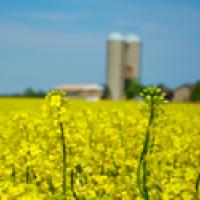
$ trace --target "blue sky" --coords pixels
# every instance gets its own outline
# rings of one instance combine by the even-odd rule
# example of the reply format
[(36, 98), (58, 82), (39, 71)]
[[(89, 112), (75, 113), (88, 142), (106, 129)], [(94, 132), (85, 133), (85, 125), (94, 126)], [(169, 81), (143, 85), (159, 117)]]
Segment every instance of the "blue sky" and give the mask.
[(104, 83), (106, 70), (106, 39), (111, 32), (118, 31), (125, 35), (129, 33), (135, 33), (140, 37), (143, 43), (142, 58), (142, 84), (151, 84), (164, 83), (171, 87), (176, 87), (183, 83), (190, 82), (194, 82), (200, 78), (200, 0), (131, 0), (0, 0), (0, 89), (0, 93), (21, 91), (30, 86), (36, 89), (42, 89), (47, 90), (57, 85), (64, 83)]

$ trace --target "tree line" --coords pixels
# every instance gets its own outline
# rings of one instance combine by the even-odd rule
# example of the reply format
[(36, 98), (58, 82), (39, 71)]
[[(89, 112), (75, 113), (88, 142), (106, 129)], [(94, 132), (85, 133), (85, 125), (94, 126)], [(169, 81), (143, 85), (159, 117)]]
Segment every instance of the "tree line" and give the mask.
[(48, 93), (42, 90), (34, 90), (33, 88), (29, 87), (27, 88), (22, 92), (20, 93), (4, 94), (0, 94), (0, 96), (7, 97), (30, 97), (35, 98), (33, 97), (38, 98), (42, 98), (46, 96), (47, 94)]
[[(147, 86), (145, 86), (140, 83), (139, 82), (132, 79), (127, 82), (125, 82), (124, 90), (125, 98), (128, 99), (137, 99), (137, 97), (139, 97), (140, 92)], [(190, 101), (195, 102), (199, 102), (200, 100), (200, 80), (196, 81), (196, 82), (191, 90)], [(155, 85), (160, 88), (161, 88), (162, 92), (165, 92), (166, 94), (166, 99), (170, 101), (172, 101), (174, 94), (174, 90), (164, 84), (160, 83), (162, 84)], [(111, 97), (111, 93), (109, 88), (106, 84), (104, 87), (102, 98), (104, 99), (108, 99)]]

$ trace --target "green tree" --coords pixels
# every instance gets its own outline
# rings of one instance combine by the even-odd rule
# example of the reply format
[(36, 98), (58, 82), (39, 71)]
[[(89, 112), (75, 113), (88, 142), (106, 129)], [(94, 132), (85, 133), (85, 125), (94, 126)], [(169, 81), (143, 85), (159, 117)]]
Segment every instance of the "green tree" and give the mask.
[(42, 91), (43, 90), (36, 91), (32, 88), (30, 87), (28, 88), (26, 88), (22, 94), (19, 96), (32, 97), (45, 97), (46, 96), (46, 92)]
[(35, 92), (32, 88), (28, 87), (30, 88), (25, 89), (22, 96), (29, 97), (35, 97)]
[(109, 88), (108, 85), (104, 85), (102, 96), (102, 99), (107, 99), (111, 98), (111, 93)]
[(131, 99), (137, 96), (139, 96), (140, 93), (143, 87), (139, 82), (132, 79), (125, 83), (125, 95), (127, 99)]
[(198, 80), (193, 88), (191, 92), (190, 100), (195, 102), (200, 101), (200, 80)]

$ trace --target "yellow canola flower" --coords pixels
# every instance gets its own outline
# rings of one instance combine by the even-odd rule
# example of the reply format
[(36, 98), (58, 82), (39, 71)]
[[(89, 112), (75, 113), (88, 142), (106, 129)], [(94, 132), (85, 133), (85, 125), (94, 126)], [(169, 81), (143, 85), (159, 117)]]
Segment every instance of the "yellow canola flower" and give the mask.
[(62, 97), (58, 95), (56, 96), (51, 96), (50, 101), (50, 106), (55, 107), (60, 107), (61, 106), (62, 98)]
[[(40, 110), (42, 100), (12, 99), (13, 103), (9, 112), (3, 112), (6, 104), (0, 103), (0, 199), (62, 199), (62, 149), (60, 121), (63, 125), (66, 147), (66, 179), (67, 199), (75, 199), (75, 195), (80, 199), (107, 199), (142, 200), (136, 184), (137, 179), (136, 172), (145, 132), (148, 122), (147, 116), (139, 111), (137, 102), (120, 102), (104, 101), (92, 103), (79, 100), (71, 101), (71, 106), (67, 106), (65, 98), (57, 93), (52, 93), (47, 98), (42, 110)], [(200, 127), (200, 104), (166, 104), (164, 108), (166, 115), (156, 120), (151, 130), (152, 142), (151, 141), (152, 151), (146, 156), (148, 171), (148, 187), (150, 191), (150, 199), (176, 199), (191, 200), (196, 198), (196, 185), (199, 173), (200, 159), (200, 137), (199, 133)], [(20, 109), (15, 105), (19, 104)]]

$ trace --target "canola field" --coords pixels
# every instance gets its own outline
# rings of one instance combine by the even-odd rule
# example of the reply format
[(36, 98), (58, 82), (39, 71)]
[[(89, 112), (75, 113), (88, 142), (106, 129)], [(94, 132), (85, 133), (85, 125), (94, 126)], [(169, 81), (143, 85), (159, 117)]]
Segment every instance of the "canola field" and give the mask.
[[(49, 95), (46, 100), (5, 98), (0, 98), (0, 200), (32, 199), (45, 200), (77, 199), (84, 200), (135, 200), (145, 199), (158, 200), (199, 200), (200, 190), (200, 104), (178, 104), (168, 103), (163, 106), (164, 110), (148, 128), (149, 115), (147, 111), (141, 112), (140, 107), (144, 102), (121, 101), (117, 102), (107, 101), (94, 102), (78, 101), (68, 101), (59, 96), (53, 96)], [(147, 132), (150, 138), (149, 149), (145, 155), (144, 140)]]

